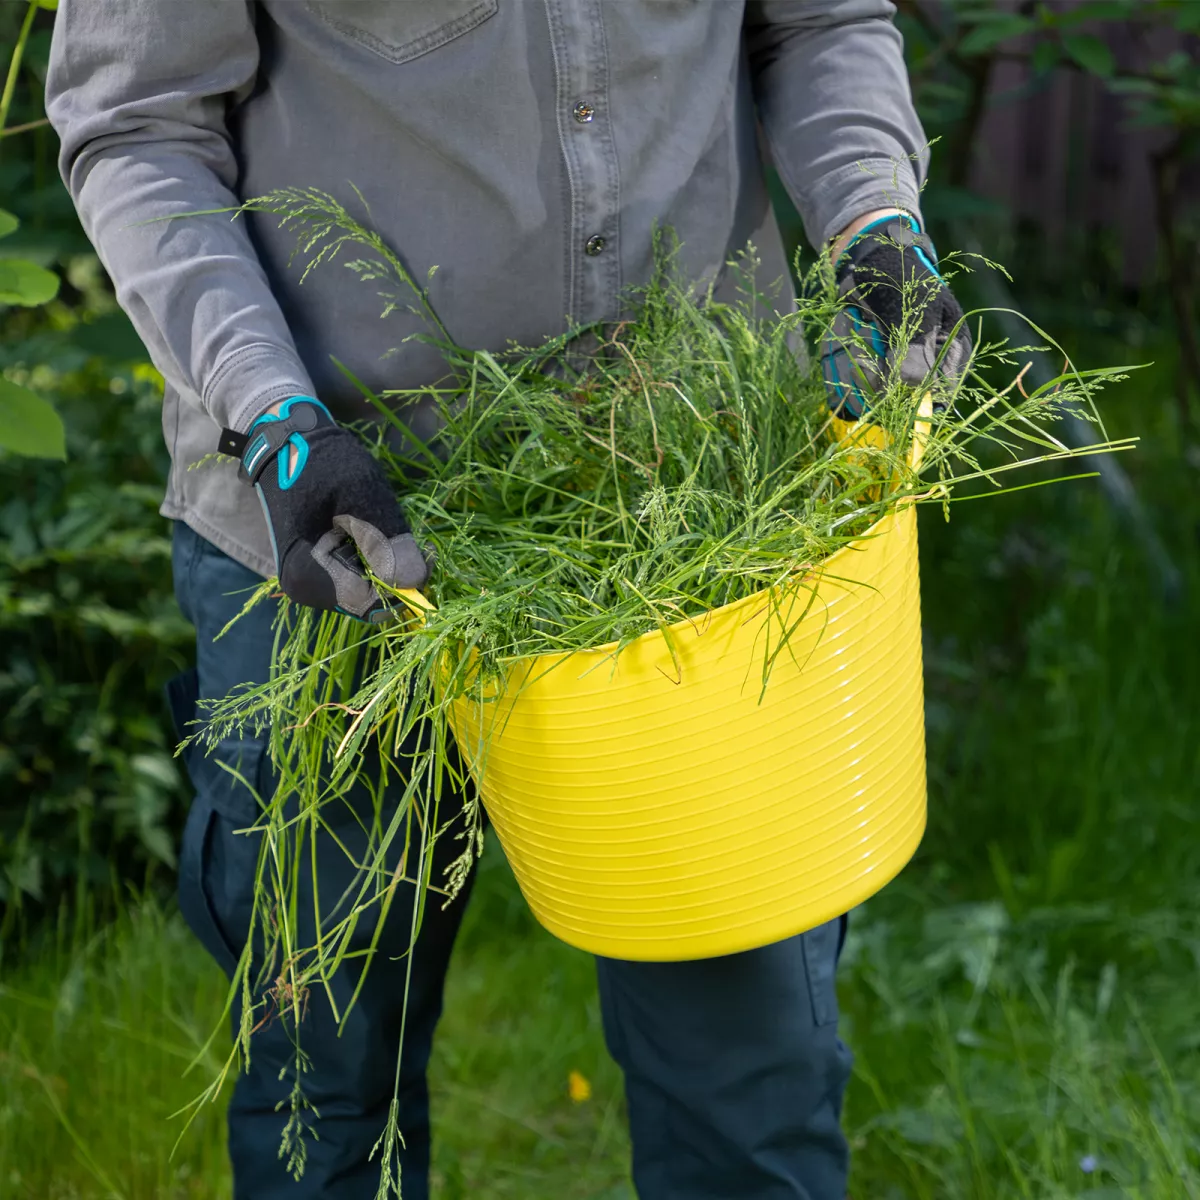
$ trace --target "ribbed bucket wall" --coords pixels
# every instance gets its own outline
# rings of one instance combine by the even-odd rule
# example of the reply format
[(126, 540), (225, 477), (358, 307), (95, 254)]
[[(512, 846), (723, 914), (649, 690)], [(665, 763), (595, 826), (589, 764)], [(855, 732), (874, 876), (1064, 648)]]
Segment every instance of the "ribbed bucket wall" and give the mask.
[[(510, 699), (492, 706), (460, 701), (453, 714), (456, 733), (474, 768), (490, 818), (529, 904), (542, 925), (569, 944), (609, 957), (663, 961), (710, 957), (764, 945), (816, 926), (866, 899), (894, 877), (912, 856), (925, 828), (926, 791), (916, 514), (909, 506), (881, 520), (867, 536), (829, 559), (808, 587), (759, 594), (673, 628), (674, 657), (661, 633), (645, 635), (614, 658), (609, 648), (535, 660), (511, 681)], [(803, 615), (784, 647), (781, 635)], [(769, 654), (775, 656), (762, 689)]]

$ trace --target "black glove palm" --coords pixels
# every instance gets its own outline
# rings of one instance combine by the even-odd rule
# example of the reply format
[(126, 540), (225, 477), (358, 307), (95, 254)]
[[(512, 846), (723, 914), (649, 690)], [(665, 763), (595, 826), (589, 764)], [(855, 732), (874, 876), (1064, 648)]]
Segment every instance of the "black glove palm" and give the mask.
[[(822, 365), (833, 411), (843, 419), (856, 420), (869, 410), (871, 394), (883, 387), (892, 370), (898, 369), (903, 383), (916, 387), (926, 383), (934, 370), (951, 384), (960, 379), (971, 353), (971, 341), (965, 326), (955, 329), (964, 312), (938, 272), (936, 253), (928, 236), (908, 216), (890, 216), (876, 221), (857, 234), (837, 264), (838, 293), (844, 302), (822, 350)], [(909, 322), (907, 347), (902, 359), (897, 356), (896, 335), (907, 315)]]
[[(395, 496), (379, 466), (356, 436), (336, 424), (325, 407), (309, 397), (293, 397), (282, 405), (278, 414), (267, 414), (255, 420), (245, 441), (226, 431), (221, 448), (237, 447), (242, 459), (241, 477), (255, 486), (271, 533), (281, 589), (292, 600), (318, 609), (337, 610), (365, 621), (387, 620), (391, 607), (364, 575), (359, 558), (381, 582), (398, 589), (419, 588), (425, 584), (429, 569), (407, 526)], [(297, 451), (293, 468), (289, 446)]]

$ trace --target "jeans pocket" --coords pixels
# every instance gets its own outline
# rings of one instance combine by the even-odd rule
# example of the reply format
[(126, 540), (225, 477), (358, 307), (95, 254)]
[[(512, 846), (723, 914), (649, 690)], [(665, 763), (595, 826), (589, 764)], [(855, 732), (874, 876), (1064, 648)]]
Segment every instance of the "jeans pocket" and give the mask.
[(166, 683), (164, 690), (177, 744), (197, 731), (192, 723), (197, 716), (199, 696), (199, 679), (197, 670), (193, 667), (174, 676)]
[(232, 979), (243, 948), (227, 932), (233, 925), (236, 915), (230, 911), (219, 912), (214, 900), (212, 881), (214, 852), (219, 849), (214, 838), (220, 818), (206, 797), (200, 796), (192, 804), (185, 827), (180, 857), (178, 892), (179, 907), (186, 923), (204, 947)]
[(264, 805), (271, 799), (270, 790), (273, 785), (270, 774), (267, 737), (265, 733), (260, 737), (228, 736), (211, 748), (201, 742), (189, 746), (183, 757), (197, 797), (206, 797), (213, 809), (239, 828), (248, 826), (258, 819)]
[(841, 916), (801, 935), (804, 962), (814, 1021), (817, 1027), (836, 1023), (839, 1015), (836, 988), (836, 969), (843, 939), (845, 918)]
[(440, 47), (475, 28), (498, 12), (499, 0), (306, 0), (308, 8), (334, 30), (376, 54), (396, 64), (405, 63)]

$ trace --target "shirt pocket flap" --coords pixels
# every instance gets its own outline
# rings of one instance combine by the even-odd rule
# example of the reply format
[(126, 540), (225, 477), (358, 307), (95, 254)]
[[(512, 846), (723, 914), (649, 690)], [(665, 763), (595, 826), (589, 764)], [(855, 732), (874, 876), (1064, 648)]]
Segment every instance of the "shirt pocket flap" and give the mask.
[(499, 0), (306, 0), (307, 7), (334, 30), (380, 56), (396, 64), (407, 62), (440, 47), (475, 28), (498, 11)]

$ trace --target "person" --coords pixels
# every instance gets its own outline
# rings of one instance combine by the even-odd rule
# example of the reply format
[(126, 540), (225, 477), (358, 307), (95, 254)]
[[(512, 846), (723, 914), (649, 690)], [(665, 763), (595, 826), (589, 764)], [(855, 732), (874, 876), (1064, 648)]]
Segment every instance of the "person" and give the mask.
[[(626, 289), (649, 277), (656, 228), (675, 230), (683, 270), (721, 286), (729, 257), (753, 241), (766, 278), (786, 278), (788, 265), (768, 197), (763, 159), (769, 154), (815, 248), (833, 247), (842, 292), (855, 295), (885, 359), (898, 314), (883, 285), (916, 282), (929, 298), (904, 372), (953, 369), (960, 312), (942, 283), (919, 213), (927, 157), (888, 0), (60, 0), (47, 82), (47, 112), (61, 139), (61, 169), (86, 230), (166, 384), (162, 422), (172, 461), (162, 513), (172, 520), (178, 603), (197, 629), (197, 667), (172, 690), (178, 720), (186, 724), (199, 702), (268, 676), (272, 646), (270, 605), (261, 606), (215, 641), (255, 584), (277, 574), (293, 599), (371, 619), (382, 603), (344, 558), (351, 539), (380, 578), (399, 587), (422, 587), (429, 569), (375, 463), (344, 424), (370, 414), (337, 358), (374, 391), (434, 383), (446, 373), (435, 346), (408, 339), (420, 321), (403, 310), (381, 322), (378, 296), (344, 269), (321, 268), (301, 283), (291, 234), (266, 214), (229, 215), (244, 200), (283, 188), (319, 189), (361, 209), (418, 280), (434, 268), (429, 299), (458, 345), (487, 348), (534, 344), (572, 324), (618, 320)], [(625, 1074), (635, 1187), (643, 1200), (843, 1200), (849, 1162), (840, 1114), (852, 1058), (838, 1036), (834, 979), (846, 918), (778, 944), (716, 960), (663, 964), (597, 960), (606, 1044)], [(373, 1197), (380, 1165), (369, 1157), (387, 1119), (398, 1041), (407, 918), (398, 898), (361, 994), (339, 1038), (326, 997), (311, 995), (301, 1031), (317, 1137), (302, 1139), (299, 1182), (276, 1151), (293, 1111), (286, 1021), (264, 1022), (228, 1109), (236, 1197)], [(230, 972), (246, 944), (258, 846), (245, 834), (272, 782), (265, 738), (243, 733), (187, 760), (195, 791), (181, 850), (180, 906), (203, 943)], [(405, 1200), (428, 1196), (429, 1126), (425, 1070), (464, 898), (425, 920), (415, 952), (399, 1083)], [(848, 417), (860, 416), (877, 363), (848, 339), (825, 353), (832, 405)], [(339, 895), (350, 867), (344, 851), (322, 846), (308, 887)], [(431, 416), (417, 404), (402, 416), (421, 435)], [(189, 469), (222, 445), (242, 456)]]

